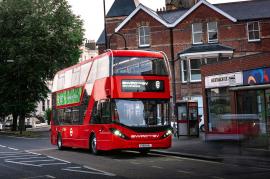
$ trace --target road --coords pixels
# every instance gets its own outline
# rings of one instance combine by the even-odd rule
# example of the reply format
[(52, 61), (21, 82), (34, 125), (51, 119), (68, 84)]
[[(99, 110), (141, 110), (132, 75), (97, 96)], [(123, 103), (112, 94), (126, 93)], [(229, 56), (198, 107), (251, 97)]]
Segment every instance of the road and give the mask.
[(62, 151), (57, 150), (56, 147), (51, 145), (48, 137), (36, 138), (32, 139), (11, 137), (0, 135), (0, 178), (10, 178), (14, 179), (19, 178), (31, 179), (38, 178), (121, 178), (194, 178), (222, 179), (227, 178), (269, 178), (270, 174), (270, 169), (244, 166), (186, 158), (156, 154), (151, 153), (144, 156), (137, 152), (133, 151), (111, 152), (107, 152), (97, 156), (90, 154), (87, 150), (75, 149), (69, 149)]

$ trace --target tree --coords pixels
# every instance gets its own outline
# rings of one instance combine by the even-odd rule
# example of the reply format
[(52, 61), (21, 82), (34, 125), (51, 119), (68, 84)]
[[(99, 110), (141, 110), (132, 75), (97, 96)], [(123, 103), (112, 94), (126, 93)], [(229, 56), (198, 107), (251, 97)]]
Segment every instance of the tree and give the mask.
[[(0, 2), (0, 83), (0, 103), (3, 104), (0, 110), (4, 110), (5, 114), (13, 114), (14, 117), (19, 116), (20, 128), (24, 130), (24, 119), (27, 114), (31, 113), (35, 109), (37, 102), (45, 98), (48, 92), (46, 81), (51, 80), (56, 71), (58, 70), (77, 63), (80, 53), (79, 47), (82, 43), (83, 37), (82, 20), (73, 14), (66, 0), (9, 0)], [(18, 123), (14, 121), (13, 124)]]

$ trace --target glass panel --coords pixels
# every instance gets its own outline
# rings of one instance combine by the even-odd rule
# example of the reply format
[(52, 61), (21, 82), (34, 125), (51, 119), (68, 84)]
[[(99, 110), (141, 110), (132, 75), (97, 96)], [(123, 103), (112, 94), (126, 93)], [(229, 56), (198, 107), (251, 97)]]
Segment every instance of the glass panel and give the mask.
[(144, 36), (144, 29), (145, 28), (141, 27), (139, 29), (139, 34), (140, 36)]
[(193, 32), (202, 32), (202, 23), (196, 23), (194, 24), (193, 25)]
[(249, 40), (254, 40), (255, 38), (253, 31), (251, 32), (249, 32)]
[(260, 31), (254, 31), (254, 39), (260, 39), (259, 32)]
[(214, 88), (216, 89), (211, 89), (207, 90), (208, 102), (209, 122), (209, 130), (212, 131), (220, 132), (222, 125), (222, 120), (221, 122), (222, 115), (231, 113), (230, 101), (229, 92), (228, 88)]
[(169, 115), (168, 110), (169, 102), (167, 101), (153, 100), (121, 100), (115, 99), (113, 105), (113, 121), (118, 122), (127, 126), (153, 126), (168, 125), (169, 123)]
[(102, 58), (97, 60), (98, 63), (97, 68), (97, 75), (96, 79), (100, 79), (106, 77), (110, 76), (109, 75), (109, 58), (106, 56)]
[(208, 25), (208, 30), (215, 31), (217, 31), (217, 22), (209, 22)]
[(190, 59), (190, 65), (191, 69), (200, 69), (201, 65), (201, 59)]
[(254, 22), (253, 25), (253, 29), (256, 31), (260, 30), (259, 29), (259, 23), (258, 22)]
[(217, 32), (209, 32), (209, 41), (211, 42), (212, 41), (216, 41), (217, 39)]
[(140, 36), (140, 45), (144, 45), (145, 44), (144, 37), (145, 36)]
[(217, 63), (218, 59), (216, 58), (207, 58), (207, 64), (212, 64)]
[(201, 43), (203, 41), (202, 37), (202, 33), (195, 33), (197, 34), (193, 34), (194, 42), (195, 43)]
[(253, 31), (253, 25), (254, 24), (250, 23), (248, 25), (248, 31)]
[(145, 34), (143, 35), (148, 36), (149, 35), (150, 29), (149, 27), (144, 27), (144, 32)]
[(194, 81), (201, 80), (201, 75), (200, 70), (191, 70), (191, 81), (196, 80)]
[(145, 36), (145, 45), (146, 45), (150, 44), (150, 40), (149, 36)]
[(167, 69), (165, 64), (164, 59), (151, 58), (131, 57), (114, 57), (114, 61), (113, 70), (114, 75), (168, 75)]

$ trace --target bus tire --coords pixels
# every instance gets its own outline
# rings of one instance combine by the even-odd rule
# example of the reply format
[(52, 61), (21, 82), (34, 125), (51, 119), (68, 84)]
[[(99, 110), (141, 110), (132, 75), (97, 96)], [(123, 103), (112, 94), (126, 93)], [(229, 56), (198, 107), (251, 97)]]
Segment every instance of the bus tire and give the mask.
[(64, 148), (62, 140), (61, 134), (58, 134), (57, 139), (57, 146), (59, 150), (63, 150)]
[(89, 145), (90, 151), (93, 153), (91, 154), (98, 155), (99, 152), (96, 147), (96, 138), (95, 134), (92, 134), (89, 141)]

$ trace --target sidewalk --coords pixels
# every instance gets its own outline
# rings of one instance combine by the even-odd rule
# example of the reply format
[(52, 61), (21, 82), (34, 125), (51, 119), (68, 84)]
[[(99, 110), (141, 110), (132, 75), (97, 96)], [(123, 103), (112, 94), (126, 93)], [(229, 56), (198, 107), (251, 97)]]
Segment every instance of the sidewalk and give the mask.
[(168, 149), (164, 150), (153, 150), (154, 153), (158, 153), (177, 156), (204, 160), (220, 162), (238, 164), (251, 166), (262, 167), (270, 168), (270, 149), (251, 148), (244, 146), (241, 142), (237, 141), (204, 141), (204, 133), (202, 133), (199, 138), (193, 137), (188, 137), (182, 136), (178, 138), (174, 136), (172, 142), (172, 147)]

